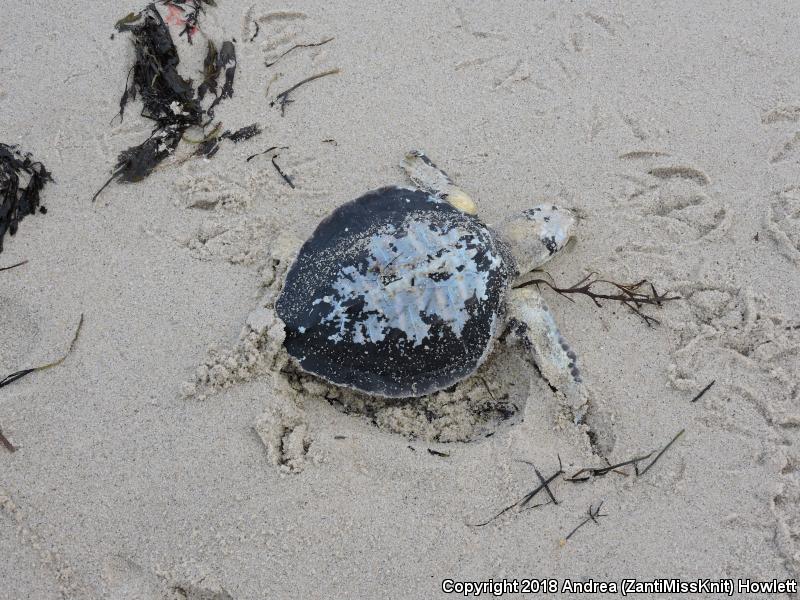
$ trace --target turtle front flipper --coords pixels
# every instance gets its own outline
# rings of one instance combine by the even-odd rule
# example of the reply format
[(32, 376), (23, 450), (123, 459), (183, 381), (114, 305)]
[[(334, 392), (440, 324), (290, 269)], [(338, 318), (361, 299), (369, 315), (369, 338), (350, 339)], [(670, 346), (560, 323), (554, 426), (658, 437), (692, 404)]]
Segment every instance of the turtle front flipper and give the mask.
[(531, 358), (543, 377), (566, 404), (576, 422), (581, 422), (588, 408), (589, 398), (578, 368), (576, 354), (570, 348), (559, 331), (554, 318), (541, 295), (532, 288), (513, 289), (509, 298), (509, 333), (513, 334), (529, 352)]
[(449, 176), (435, 165), (424, 153), (415, 150), (407, 153), (403, 161), (402, 166), (413, 183), (421, 190), (443, 199), (462, 212), (473, 215), (477, 213), (477, 208), (474, 202), (468, 194), (455, 185)]

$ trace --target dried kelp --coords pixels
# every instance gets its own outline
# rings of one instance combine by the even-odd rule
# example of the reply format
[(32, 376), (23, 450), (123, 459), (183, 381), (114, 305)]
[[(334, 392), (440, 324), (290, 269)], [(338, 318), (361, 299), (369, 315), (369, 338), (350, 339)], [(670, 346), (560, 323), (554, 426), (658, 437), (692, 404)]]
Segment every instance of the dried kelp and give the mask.
[(197, 91), (198, 97), (201, 101), (210, 90), (215, 96), (217, 93), (217, 82), (220, 71), (220, 66), (218, 60), (219, 55), (215, 44), (210, 40), (208, 40), (207, 53), (204, 62), (204, 78)]
[(179, 35), (186, 35), (188, 41), (191, 45), (193, 42), (192, 37), (197, 32), (200, 15), (205, 12), (205, 5), (212, 6), (216, 6), (215, 0), (161, 0), (161, 3), (167, 7), (169, 11), (167, 21), (171, 24), (183, 25), (184, 28)]
[[(119, 118), (123, 118), (126, 104), (140, 96), (143, 106), (141, 115), (156, 122), (150, 137), (141, 144), (127, 149), (120, 153), (111, 176), (96, 194), (94, 198), (113, 181), (134, 182), (144, 179), (165, 159), (174, 153), (189, 128), (198, 128), (203, 131), (212, 123), (215, 108), (222, 99), (232, 97), (237, 55), (232, 41), (224, 41), (219, 49), (210, 41), (204, 64), (203, 80), (195, 91), (192, 80), (185, 80), (178, 72), (180, 58), (167, 24), (153, 3), (137, 14), (130, 14), (116, 23), (118, 31), (131, 33), (136, 58), (120, 101)], [(209, 157), (215, 154), (223, 136), (238, 142), (261, 132), (255, 124), (234, 132), (220, 135), (221, 124), (217, 124), (209, 134), (203, 135), (195, 154)], [(190, 40), (192, 28), (196, 27), (197, 17), (203, 10), (203, 4), (213, 6), (213, 0), (161, 1), (173, 10), (182, 10), (186, 20), (186, 33)], [(209, 95), (215, 96), (208, 108), (203, 109), (202, 100)], [(225, 76), (223, 85), (218, 91), (218, 79), (224, 70)]]
[(42, 213), (46, 212), (44, 207), (40, 207), (40, 193), (47, 182), (52, 182), (52, 177), (50, 173), (41, 162), (34, 161), (30, 153), (22, 153), (17, 146), (0, 143), (0, 253), (3, 248), (3, 239), (6, 233), (13, 236), (17, 231), (19, 223), (25, 216), (34, 214), (38, 208)]
[(241, 128), (234, 132), (227, 130), (220, 134), (221, 123), (208, 135), (204, 139), (197, 142), (199, 145), (194, 155), (210, 158), (219, 150), (220, 144), (223, 140), (227, 139), (235, 143), (247, 140), (263, 132), (257, 123)]
[(217, 77), (224, 67), (225, 73), (225, 80), (221, 90), (211, 105), (206, 111), (209, 117), (213, 119), (214, 114), (214, 110), (222, 99), (233, 97), (233, 85), (237, 63), (235, 49), (233, 43), (229, 41), (224, 41), (216, 57), (216, 72)]
[(227, 131), (220, 136), (224, 139), (228, 139), (235, 143), (247, 140), (263, 132), (257, 124), (251, 124), (253, 125), (246, 126), (234, 132)]
[(96, 194), (94, 200), (111, 181), (132, 182), (139, 181), (148, 176), (156, 166), (173, 152), (189, 127), (201, 125), (203, 110), (196, 99), (192, 83), (180, 76), (177, 69), (180, 59), (166, 24), (153, 3), (135, 16), (129, 15), (115, 25), (120, 32), (132, 33), (136, 57), (134, 65), (129, 73), (125, 90), (121, 98), (119, 115), (122, 120), (128, 102), (140, 95), (143, 106), (141, 115), (157, 123), (150, 137), (141, 144), (120, 152), (112, 175)]

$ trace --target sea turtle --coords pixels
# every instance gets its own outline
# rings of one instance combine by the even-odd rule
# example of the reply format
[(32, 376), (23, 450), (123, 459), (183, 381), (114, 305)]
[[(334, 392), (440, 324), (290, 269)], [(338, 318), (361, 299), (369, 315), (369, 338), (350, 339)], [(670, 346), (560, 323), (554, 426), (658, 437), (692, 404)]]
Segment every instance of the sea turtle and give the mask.
[(571, 236), (577, 219), (572, 211), (550, 204), (532, 207), (493, 230), (478, 217), (475, 202), (423, 153), (408, 152), (402, 165), (415, 187), (381, 187), (341, 206), (321, 222), (289, 267), (275, 306), (285, 330), (284, 346), (302, 370), (335, 384), (371, 395), (393, 398), (412, 398), (443, 390), (470, 376), (489, 356), (497, 339), (510, 334), (519, 338), (542, 375), (576, 408), (585, 403), (575, 354), (564, 341), (545, 302), (533, 287), (514, 289), (514, 282), (561, 251)]

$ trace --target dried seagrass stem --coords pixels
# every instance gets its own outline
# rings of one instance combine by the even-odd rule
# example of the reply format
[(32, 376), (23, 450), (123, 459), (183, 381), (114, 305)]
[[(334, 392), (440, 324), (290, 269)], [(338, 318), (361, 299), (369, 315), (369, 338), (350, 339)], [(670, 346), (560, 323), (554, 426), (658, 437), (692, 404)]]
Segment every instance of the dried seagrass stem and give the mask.
[(81, 314), (79, 322), (73, 337), (67, 350), (59, 359), (49, 363), (35, 367), (24, 369), (13, 373), (0, 380), (0, 388), (7, 386), (31, 373), (46, 370), (58, 366), (63, 363), (72, 351), (78, 339), (84, 320), (84, 315)]
[[(658, 292), (652, 283), (645, 279), (633, 284), (623, 284), (604, 279), (597, 278), (593, 271), (571, 287), (560, 287), (551, 281), (540, 278), (530, 279), (513, 287), (518, 288), (545, 285), (560, 295), (572, 300), (569, 296), (577, 294), (584, 295), (590, 298), (596, 306), (602, 307), (600, 300), (616, 301), (624, 305), (645, 321), (646, 325), (659, 324), (658, 320), (642, 312), (642, 308), (646, 305), (652, 305), (661, 306), (663, 302), (680, 299), (680, 296), (670, 296), (668, 292), (663, 294)], [(608, 293), (596, 292), (592, 288), (603, 285), (611, 287), (615, 292)], [(532, 273), (543, 273), (543, 271), (533, 271)]]
[(600, 510), (603, 504), (602, 500), (595, 509), (592, 505), (590, 505), (587, 512), (587, 518), (583, 521), (568, 534), (564, 539), (565, 542), (571, 538), (578, 530), (589, 522), (593, 522), (599, 525), (597, 519), (608, 516), (608, 515), (604, 513), (600, 513)]

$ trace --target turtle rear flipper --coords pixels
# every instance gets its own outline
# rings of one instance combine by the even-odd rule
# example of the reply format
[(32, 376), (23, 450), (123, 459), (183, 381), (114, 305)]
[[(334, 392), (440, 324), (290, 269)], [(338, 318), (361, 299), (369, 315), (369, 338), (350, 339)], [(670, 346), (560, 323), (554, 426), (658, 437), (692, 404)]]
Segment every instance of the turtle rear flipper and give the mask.
[(421, 190), (445, 200), (455, 208), (467, 214), (476, 214), (478, 209), (468, 194), (455, 185), (450, 177), (433, 163), (425, 154), (416, 150), (407, 153), (402, 164), (405, 171), (413, 183)]

